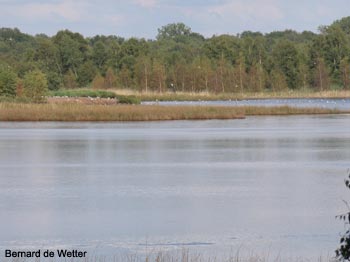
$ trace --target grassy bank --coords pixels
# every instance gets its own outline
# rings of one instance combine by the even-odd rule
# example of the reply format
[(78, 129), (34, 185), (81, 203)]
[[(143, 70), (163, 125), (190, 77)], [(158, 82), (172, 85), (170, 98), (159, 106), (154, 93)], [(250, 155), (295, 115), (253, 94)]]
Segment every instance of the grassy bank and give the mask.
[(145, 121), (168, 120), (185, 120), (208, 119), (230, 119), (243, 118), (244, 116), (241, 110), (230, 107), (186, 107), (188, 106), (176, 107), (146, 106), (121, 105), (113, 106), (93, 105), (93, 106), (78, 104), (62, 104), (58, 105), (52, 104), (6, 104), (0, 104), (0, 120), (3, 121)]
[(242, 109), (242, 110), (245, 116), (252, 116), (267, 115), (265, 116), (272, 115), (270, 116), (277, 115), (312, 115), (329, 114), (333, 114), (350, 113), (350, 110), (324, 109), (326, 108), (297, 108), (286, 106), (273, 107), (255, 106), (243, 106), (238, 108)]
[(175, 92), (177, 93), (169, 92), (159, 93), (155, 92), (141, 93), (131, 90), (119, 89), (117, 90), (110, 90), (110, 91), (118, 94), (127, 95), (132, 95), (137, 97), (142, 101), (196, 101), (200, 100), (204, 101), (225, 100), (233, 100), (256, 99), (261, 99), (284, 98), (350, 98), (350, 91), (340, 90), (325, 91), (321, 91), (317, 92), (312, 90), (291, 90), (274, 92), (270, 91), (255, 92), (237, 93), (221, 93), (217, 94), (205, 92), (198, 92), (194, 93), (184, 92)]
[(81, 97), (102, 98), (106, 98), (117, 99), (118, 103), (125, 104), (140, 104), (140, 99), (137, 97), (133, 95), (128, 95), (118, 94), (114, 92), (103, 90), (81, 89), (73, 89), (69, 90), (65, 90), (51, 91), (48, 96), (59, 97)]
[(316, 108), (293, 108), (285, 106), (279, 107), (253, 107), (249, 106), (239, 107), (207, 106), (164, 106), (124, 105), (108, 106), (100, 105), (68, 104), (29, 104), (7, 103), (2, 103), (0, 106), (0, 121), (148, 121), (171, 120), (194, 120), (217, 119), (240, 119), (246, 116), (259, 115), (289, 115), (312, 114), (326, 114), (349, 113), (348, 111), (344, 111)]
[(72, 89), (68, 90), (51, 91), (48, 96), (66, 97), (80, 97), (103, 98), (110, 98), (117, 99), (119, 103), (132, 104), (138, 104), (142, 101), (204, 101), (227, 100), (263, 99), (284, 98), (350, 98), (350, 91), (340, 90), (324, 91), (316, 92), (312, 90), (298, 90), (296, 91), (290, 90), (275, 92), (270, 91), (238, 93), (219, 93), (219, 94), (204, 92), (188, 93), (190, 92), (166, 92), (162, 93), (154, 92), (141, 93), (133, 90), (119, 89), (103, 90), (81, 89)]

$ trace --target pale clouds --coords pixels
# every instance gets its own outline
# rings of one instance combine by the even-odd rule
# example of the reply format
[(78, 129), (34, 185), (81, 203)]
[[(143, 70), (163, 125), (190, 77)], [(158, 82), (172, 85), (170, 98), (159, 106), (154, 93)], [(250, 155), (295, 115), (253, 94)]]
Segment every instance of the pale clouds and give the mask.
[(111, 24), (112, 25), (117, 26), (121, 26), (124, 22), (126, 20), (125, 16), (121, 15), (105, 15), (103, 18), (104, 21)]
[(88, 37), (98, 34), (114, 34), (126, 37), (135, 37), (155, 38), (158, 28), (169, 23), (183, 22), (197, 32), (207, 36), (224, 33), (235, 34), (248, 30), (266, 33), (276, 30), (292, 29), (300, 31), (305, 30), (317, 31), (318, 26), (330, 24), (335, 20), (350, 15), (347, 8), (349, 0), (256, 0), (113, 0), (0, 0), (0, 25), (6, 27), (17, 27), (23, 31), (33, 34), (44, 33), (51, 35), (62, 29), (67, 29), (81, 33)]
[(158, 1), (156, 0), (134, 0), (135, 3), (143, 7), (151, 8), (156, 6)]
[(63, 1), (50, 3), (42, 3), (38, 2), (28, 3), (16, 5), (9, 5), (6, 10), (12, 15), (21, 18), (32, 20), (39, 20), (64, 19), (71, 22), (76, 22), (87, 16), (88, 12), (87, 12), (89, 4), (83, 1), (78, 1), (67, 0)]
[[(207, 1), (205, 6), (188, 6), (179, 8), (179, 11), (192, 20), (200, 21), (196, 25), (200, 32), (206, 36), (210, 36), (216, 34), (224, 34), (222, 33), (236, 34), (246, 30), (257, 31), (269, 31), (264, 29), (264, 26), (268, 27), (272, 27), (273, 24), (281, 24), (281, 21), (285, 18), (285, 13), (278, 3), (281, 1), (273, 0), (228, 0), (226, 1)], [(275, 27), (274, 29), (280, 29)]]
[(283, 18), (283, 12), (281, 8), (279, 8), (277, 1), (269, 0), (243, 0), (239, 1), (230, 1), (210, 8), (209, 11), (221, 17), (229, 18), (233, 19), (237, 18), (246, 19), (253, 19), (274, 20), (278, 20)]

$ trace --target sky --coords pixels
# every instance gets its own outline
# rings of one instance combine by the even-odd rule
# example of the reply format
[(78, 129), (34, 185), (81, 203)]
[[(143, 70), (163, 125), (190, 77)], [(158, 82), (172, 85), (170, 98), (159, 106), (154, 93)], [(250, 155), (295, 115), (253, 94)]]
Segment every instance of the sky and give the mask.
[(0, 0), (0, 27), (18, 28), (23, 32), (34, 35), (42, 32), (52, 37), (58, 30), (66, 29), (80, 33), (87, 37), (98, 35), (116, 35), (128, 38), (133, 37), (152, 39), (156, 37), (158, 28), (170, 23), (183, 22), (194, 31), (208, 37), (221, 34), (237, 34), (247, 30), (266, 33), (279, 30), (292, 29), (298, 31), (308, 30), (316, 32), (320, 25), (329, 25), (334, 21), (346, 16), (350, 16), (350, 9), (349, 0), (204, 0), (91, 0)]

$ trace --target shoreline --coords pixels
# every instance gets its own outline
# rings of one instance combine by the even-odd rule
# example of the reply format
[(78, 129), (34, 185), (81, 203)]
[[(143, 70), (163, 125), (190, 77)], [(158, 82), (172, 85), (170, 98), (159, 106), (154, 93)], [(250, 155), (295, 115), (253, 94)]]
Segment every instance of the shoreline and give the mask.
[(349, 114), (350, 110), (342, 110), (318, 108), (301, 108), (285, 106), (268, 107), (264, 106), (239, 106), (235, 107), (229, 106), (174, 106), (146, 105), (91, 105), (71, 103), (32, 104), (10, 103), (0, 103), (0, 121), (55, 121), (78, 122), (109, 122), (132, 121), (153, 121), (186, 120), (243, 119), (248, 116), (276, 116), (299, 115), (313, 115), (336, 114)]
[(165, 92), (161, 93), (155, 92), (142, 93), (134, 90), (118, 89), (109, 89), (107, 90), (116, 94), (130, 96), (134, 96), (138, 98), (143, 102), (150, 101), (210, 101), (221, 100), (225, 101), (234, 100), (252, 100), (259, 99), (263, 100), (270, 99), (343, 99), (350, 98), (350, 90), (339, 90), (325, 91), (303, 90), (290, 90), (274, 92), (272, 91), (252, 92), (243, 93), (218, 93), (218, 94), (206, 92), (192, 92), (194, 93), (186, 92)]

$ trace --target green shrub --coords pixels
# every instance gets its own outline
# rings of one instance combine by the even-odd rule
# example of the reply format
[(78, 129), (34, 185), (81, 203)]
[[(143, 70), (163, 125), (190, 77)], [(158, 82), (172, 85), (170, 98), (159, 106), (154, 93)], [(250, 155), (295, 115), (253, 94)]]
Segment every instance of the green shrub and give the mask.
[(0, 96), (9, 97), (15, 97), (16, 95), (16, 83), (17, 77), (15, 73), (8, 67), (2, 67), (4, 68), (0, 68)]
[(15, 97), (1, 96), (0, 97), (0, 103), (19, 103), (23, 104), (27, 103), (31, 103), (31, 100), (27, 98), (23, 97), (17, 97), (19, 96)]
[(33, 101), (34, 102), (43, 102), (48, 92), (48, 83), (45, 74), (43, 74), (40, 70), (36, 70), (26, 74), (24, 77), (23, 84), (24, 89), (23, 93), (24, 97), (29, 99)]
[(119, 103), (124, 104), (139, 104), (141, 103), (140, 99), (135, 96), (128, 96), (118, 95), (118, 97), (117, 98)]
[(0, 96), (0, 103), (11, 103), (15, 102), (15, 98), (14, 97), (4, 96)]
[(50, 72), (47, 74), (48, 88), (50, 90), (58, 90), (62, 84), (61, 79), (59, 74), (55, 72)]
[(128, 96), (118, 95), (113, 92), (102, 90), (77, 89), (73, 89), (75, 90), (62, 90), (54, 91), (50, 93), (51, 96), (68, 97), (90, 97), (97, 98), (95, 97), (104, 98), (108, 98), (117, 99), (119, 103), (124, 104), (140, 104), (140, 99), (135, 96)]
[(117, 96), (115, 93), (101, 90), (97, 90), (81, 89), (76, 89), (72, 90), (61, 90), (55, 91), (50, 93), (50, 95), (54, 96), (58, 96), (77, 97), (92, 97), (111, 98), (116, 98)]

